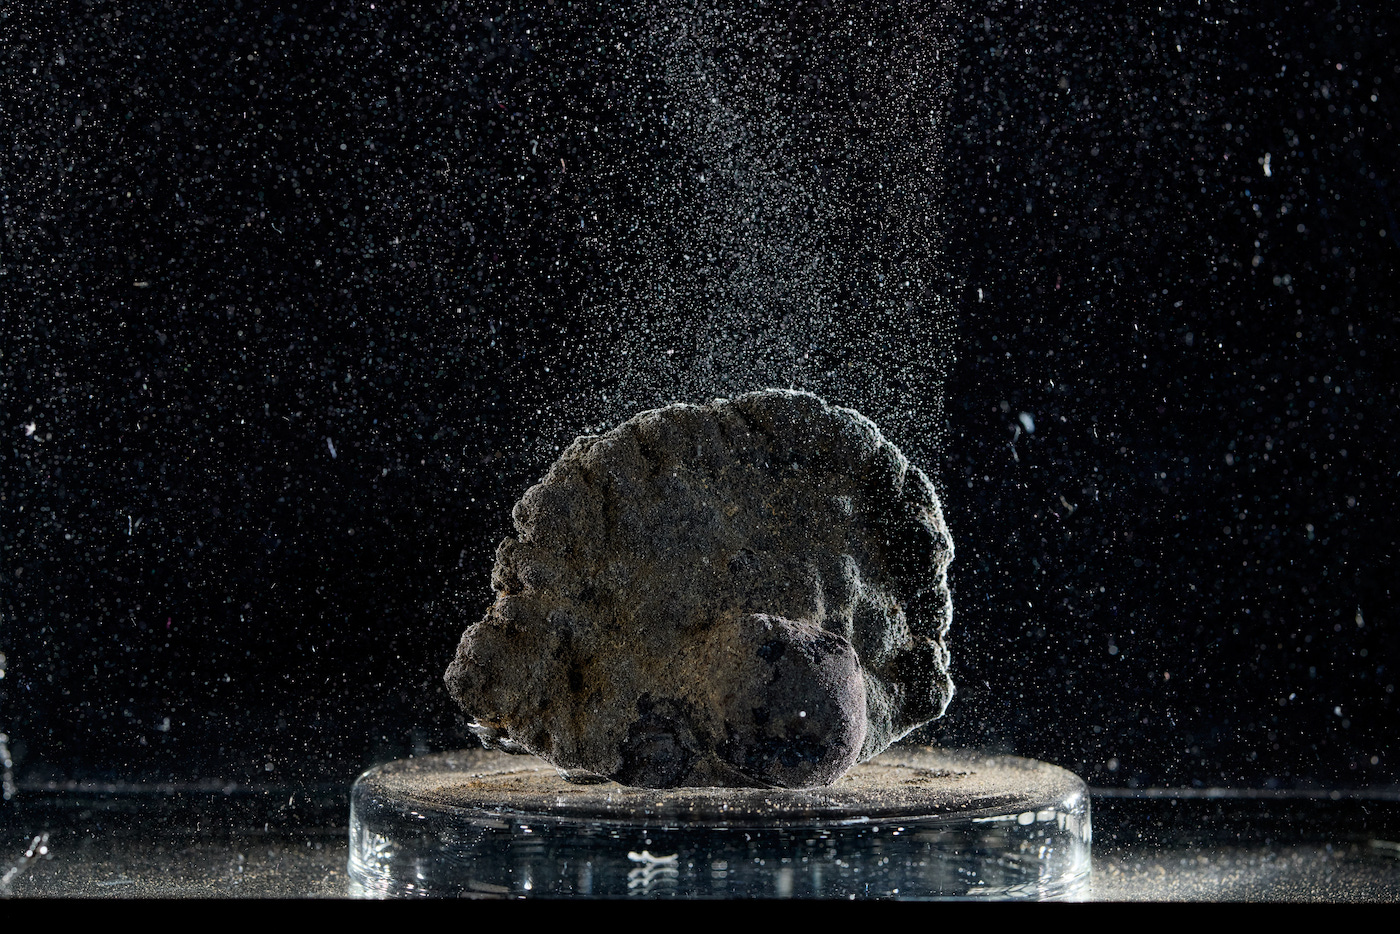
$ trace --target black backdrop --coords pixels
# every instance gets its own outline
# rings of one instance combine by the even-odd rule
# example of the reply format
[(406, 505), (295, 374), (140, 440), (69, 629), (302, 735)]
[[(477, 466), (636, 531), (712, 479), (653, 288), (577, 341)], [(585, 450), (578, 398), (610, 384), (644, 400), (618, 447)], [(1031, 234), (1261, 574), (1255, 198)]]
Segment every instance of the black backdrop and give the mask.
[[(571, 224), (581, 196), (528, 178), (520, 82), (545, 70), (537, 30), (558, 11), (489, 5), (291, 4), (176, 11), (159, 3), (31, 4), (0, 19), (3, 220), (0, 424), (0, 716), (21, 782), (65, 778), (341, 781), (382, 758), (470, 742), (439, 681), (462, 626), (485, 606), (490, 558), (514, 500), (546, 465), (522, 437), (540, 430), (540, 372), (570, 333), (570, 304), (594, 271)], [(1396, 782), (1395, 449), (1397, 52), (1391, 20), (1326, 3), (1211, 3), (1185, 4), (968, 3), (945, 13), (951, 51), (942, 198), (957, 346), (946, 384), (945, 456), (933, 465), (958, 547), (954, 584), (958, 697), (927, 738), (1048, 758), (1106, 785), (1370, 785)], [(609, 61), (584, 58), (592, 70), (556, 85), (559, 105), (607, 118)], [(628, 16), (603, 14), (580, 30), (612, 35)]]

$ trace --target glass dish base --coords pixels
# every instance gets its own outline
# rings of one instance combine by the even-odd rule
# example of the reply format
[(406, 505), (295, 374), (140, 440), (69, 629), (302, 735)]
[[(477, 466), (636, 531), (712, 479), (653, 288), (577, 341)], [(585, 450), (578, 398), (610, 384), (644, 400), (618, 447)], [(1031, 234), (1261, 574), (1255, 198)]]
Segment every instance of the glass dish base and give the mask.
[(388, 763), (362, 774), (352, 789), (349, 872), (357, 893), (368, 896), (569, 897), (1009, 899), (1073, 899), (1086, 895), (1090, 869), (1090, 812), (1087, 788), (1080, 778), (1058, 767), (1028, 759), (928, 748), (895, 748), (853, 769), (830, 787), (803, 789), (682, 788), (661, 790), (568, 782), (543, 759), (482, 750), (443, 753)]

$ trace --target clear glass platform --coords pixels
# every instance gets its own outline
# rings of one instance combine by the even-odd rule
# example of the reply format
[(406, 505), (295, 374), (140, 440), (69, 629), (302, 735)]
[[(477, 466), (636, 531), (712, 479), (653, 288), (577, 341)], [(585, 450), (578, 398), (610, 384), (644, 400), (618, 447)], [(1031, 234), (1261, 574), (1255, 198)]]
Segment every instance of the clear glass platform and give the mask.
[(1085, 783), (1065, 770), (1033, 760), (922, 748), (892, 750), (854, 769), (831, 787), (811, 789), (690, 788), (662, 790), (568, 783), (549, 764), (537, 758), (482, 751), (446, 753), (394, 762), (364, 773), (352, 789), (349, 874), (360, 894), (501, 897), (679, 897), (1069, 899), (1084, 896), (1090, 875), (1090, 810)]

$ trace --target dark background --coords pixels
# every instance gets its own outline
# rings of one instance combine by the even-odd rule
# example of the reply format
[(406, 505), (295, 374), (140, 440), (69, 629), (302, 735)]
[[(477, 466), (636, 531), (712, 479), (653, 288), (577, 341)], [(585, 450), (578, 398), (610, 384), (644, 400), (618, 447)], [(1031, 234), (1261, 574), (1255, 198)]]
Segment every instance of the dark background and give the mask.
[[(347, 3), (176, 10), (160, 3), (33, 4), (0, 18), (3, 225), (0, 399), (0, 717), (21, 783), (58, 779), (345, 781), (375, 760), (470, 742), (439, 681), (461, 629), (487, 604), (490, 559), (513, 502), (546, 466), (528, 437), (550, 403), (541, 370), (570, 337), (572, 302), (598, 271), (573, 228), (591, 193), (541, 182), (525, 155), (534, 96), (547, 86), (554, 106), (609, 120), (611, 62), (580, 52), (574, 70), (555, 82), (537, 32), (557, 10)], [(1105, 785), (1358, 786), (1396, 783), (1396, 381), (1396, 132), (1400, 68), (1392, 19), (1327, 3), (1123, 5), (996, 2), (951, 8), (943, 200), (956, 358), (946, 381), (945, 459), (933, 465), (955, 539), (955, 701), (928, 739), (1048, 758)], [(584, 38), (619, 32), (640, 9), (575, 22)], [(608, 162), (599, 148), (569, 156)]]

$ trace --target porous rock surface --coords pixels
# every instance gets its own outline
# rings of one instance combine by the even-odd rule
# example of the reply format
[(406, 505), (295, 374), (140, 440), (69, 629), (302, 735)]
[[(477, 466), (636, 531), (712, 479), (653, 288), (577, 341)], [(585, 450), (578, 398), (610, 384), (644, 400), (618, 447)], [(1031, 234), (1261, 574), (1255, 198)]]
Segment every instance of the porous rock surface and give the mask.
[(579, 437), (513, 509), (517, 535), (501, 542), (491, 582), (498, 596), (484, 619), (467, 629), (445, 679), (486, 744), (538, 754), (569, 774), (606, 776), (624, 784), (655, 787), (711, 785), (801, 787), (827, 784), (919, 725), (941, 715), (952, 693), (945, 640), (952, 616), (946, 573), (953, 549), (933, 487), (867, 418), (806, 393), (768, 390), (700, 406), (679, 404), (641, 413), (604, 435)]

